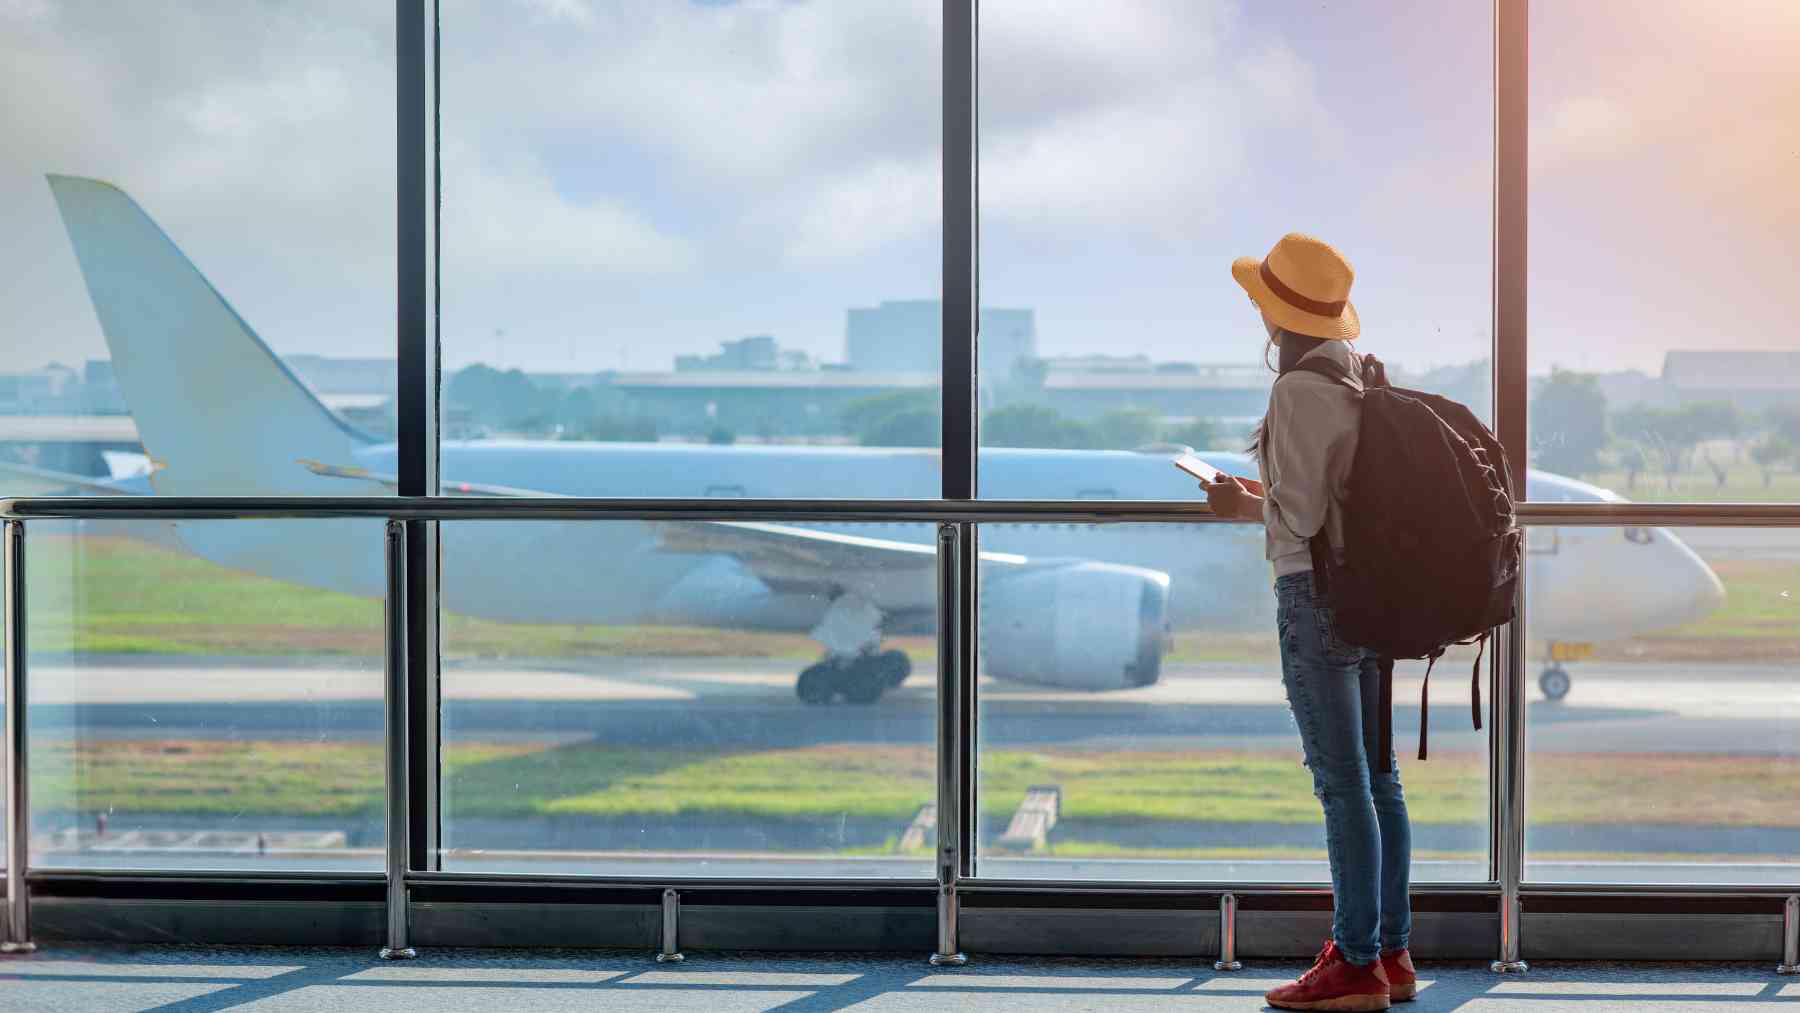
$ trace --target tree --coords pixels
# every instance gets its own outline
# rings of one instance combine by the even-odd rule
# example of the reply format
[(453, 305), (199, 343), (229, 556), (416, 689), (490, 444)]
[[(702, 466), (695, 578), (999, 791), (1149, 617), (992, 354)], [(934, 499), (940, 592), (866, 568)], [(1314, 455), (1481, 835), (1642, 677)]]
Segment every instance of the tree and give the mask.
[(932, 391), (905, 390), (867, 396), (847, 404), (840, 412), (847, 429), (857, 437), (858, 444), (871, 446), (915, 446), (934, 447), (940, 445), (937, 395)]
[(1605, 398), (1594, 375), (1556, 369), (1540, 387), (1530, 403), (1529, 422), (1537, 463), (1547, 470), (1575, 476), (1598, 470), (1600, 453), (1610, 439)]
[(1103, 449), (1131, 450), (1157, 441), (1163, 426), (1163, 416), (1159, 411), (1147, 408), (1127, 407), (1108, 411), (1091, 426), (1094, 445)]
[(1615, 454), (1618, 467), (1626, 473), (1628, 491), (1635, 491), (1635, 484), (1648, 462), (1642, 446), (1634, 442), (1620, 444)]
[(1795, 456), (1795, 445), (1785, 434), (1778, 432), (1771, 432), (1752, 446), (1749, 453), (1752, 460), (1761, 470), (1764, 488), (1768, 488), (1772, 483), (1773, 473), (1781, 465), (1792, 461)]
[(1615, 429), (1649, 448), (1664, 475), (1668, 489), (1673, 490), (1675, 476), (1689, 469), (1694, 451), (1703, 441), (1734, 435), (1741, 426), (1741, 418), (1735, 406), (1728, 402), (1699, 402), (1668, 409), (1637, 404), (1615, 416)]
[(1078, 421), (1066, 418), (1049, 406), (1028, 402), (1013, 402), (990, 411), (981, 422), (981, 443), (986, 446), (1058, 449), (1089, 449), (1096, 443), (1095, 433)]
[(1785, 404), (1769, 408), (1765, 413), (1763, 419), (1764, 425), (1771, 435), (1784, 439), (1788, 444), (1800, 447), (1800, 405), (1792, 404)]
[(1170, 442), (1181, 444), (1197, 449), (1216, 449), (1220, 442), (1220, 435), (1217, 427), (1211, 419), (1197, 418), (1186, 424), (1167, 433), (1165, 438)]
[(499, 427), (518, 428), (549, 418), (546, 409), (550, 399), (521, 371), (516, 369), (503, 372), (483, 364), (475, 364), (456, 373), (446, 386), (445, 393), (447, 400), (468, 410), (473, 421)]
[(722, 425), (716, 424), (707, 433), (707, 443), (714, 445), (730, 445), (735, 443), (736, 435), (734, 431)]
[(940, 416), (935, 408), (931, 410), (915, 409), (902, 410), (881, 417), (859, 434), (859, 443), (866, 446), (901, 447), (937, 447), (941, 445)]

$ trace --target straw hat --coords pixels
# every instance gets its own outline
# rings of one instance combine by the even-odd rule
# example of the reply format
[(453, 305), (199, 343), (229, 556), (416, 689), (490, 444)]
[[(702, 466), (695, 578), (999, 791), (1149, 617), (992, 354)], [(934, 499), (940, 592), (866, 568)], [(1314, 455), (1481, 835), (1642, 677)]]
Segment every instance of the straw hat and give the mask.
[(1279, 240), (1266, 258), (1240, 257), (1232, 265), (1232, 275), (1268, 319), (1281, 328), (1299, 334), (1333, 340), (1354, 340), (1360, 333), (1360, 319), (1348, 299), (1355, 271), (1339, 251), (1317, 238), (1292, 232)]

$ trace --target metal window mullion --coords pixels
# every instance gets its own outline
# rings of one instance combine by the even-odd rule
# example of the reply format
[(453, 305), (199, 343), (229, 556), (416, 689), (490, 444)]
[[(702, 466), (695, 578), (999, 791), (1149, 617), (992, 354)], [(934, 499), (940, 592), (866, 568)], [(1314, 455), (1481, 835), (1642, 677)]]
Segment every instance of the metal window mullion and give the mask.
[[(434, 496), (438, 488), (437, 404), (438, 382), (436, 335), (431, 316), (437, 287), (433, 284), (436, 158), (432, 141), (437, 127), (436, 0), (396, 0), (396, 192), (397, 196), (396, 399), (398, 494), (406, 498)], [(428, 522), (405, 525), (407, 614), (404, 630), (408, 679), (403, 705), (409, 721), (409, 811), (410, 868), (434, 869), (439, 851), (437, 656), (438, 524)]]
[[(1494, 77), (1495, 107), (1493, 221), (1494, 420), (1497, 433), (1506, 450), (1514, 488), (1522, 497), (1527, 495), (1528, 430), (1527, 224), (1528, 204), (1528, 0), (1494, 0)], [(1519, 931), (1525, 812), (1524, 721), (1525, 578), (1521, 571), (1515, 620), (1506, 628), (1492, 723), (1493, 862), (1500, 889), (1498, 956), (1492, 966), (1496, 972), (1524, 971)]]
[(941, 149), (942, 167), (941, 387), (942, 497), (947, 500), (974, 499), (978, 493), (978, 281), (976, 91), (976, 0), (943, 0)]
[[(941, 289), (941, 497), (947, 501), (972, 501), (978, 494), (979, 403), (978, 384), (978, 251), (976, 127), (976, 0), (942, 0), (941, 153), (942, 232)], [(975, 707), (973, 689), (977, 573), (976, 528), (964, 518), (939, 524), (939, 661), (937, 845), (938, 929), (932, 964), (960, 964), (958, 881), (973, 872)]]
[(7, 891), (4, 924), (0, 928), (0, 953), (28, 953), (35, 949), (30, 928), (28, 873), (29, 869), (30, 821), (27, 726), (28, 722), (24, 521), (10, 520), (4, 524), (3, 566), (3, 592), (5, 649), (4, 680), (4, 724), (6, 759), (6, 829), (5, 850)]

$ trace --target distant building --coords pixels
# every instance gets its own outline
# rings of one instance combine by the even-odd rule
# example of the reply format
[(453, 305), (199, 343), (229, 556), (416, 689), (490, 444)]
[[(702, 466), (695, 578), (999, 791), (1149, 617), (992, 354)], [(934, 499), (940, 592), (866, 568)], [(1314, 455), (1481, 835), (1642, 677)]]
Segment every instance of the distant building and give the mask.
[(1671, 403), (1714, 401), (1732, 402), (1742, 409), (1759, 410), (1778, 404), (1800, 403), (1800, 351), (1777, 351), (1677, 350), (1666, 353), (1662, 376), (1666, 399)]
[(847, 434), (844, 409), (854, 402), (870, 396), (911, 391), (933, 400), (941, 379), (936, 372), (866, 372), (851, 370), (691, 370), (671, 372), (614, 373), (601, 376), (596, 395), (611, 400), (622, 414), (653, 419), (664, 435), (699, 437), (718, 426), (742, 436), (799, 437), (841, 437)]
[(1088, 420), (1123, 408), (1152, 409), (1170, 418), (1209, 418), (1239, 421), (1260, 417), (1266, 407), (1273, 375), (1260, 365), (1177, 363), (1155, 363), (1146, 356), (1095, 356), (1041, 359), (1041, 386), (1035, 391), (1019, 388), (1009, 390), (1007, 399), (1037, 400), (1072, 418)]
[(803, 351), (781, 349), (775, 339), (768, 335), (755, 335), (732, 341), (721, 342), (721, 352), (710, 355), (679, 355), (675, 360), (676, 372), (806, 370), (814, 368), (810, 357)]
[[(937, 300), (885, 301), (873, 308), (853, 308), (848, 311), (846, 326), (846, 358), (851, 369), (863, 372), (940, 372), (942, 357), (942, 303)], [(1034, 310), (985, 308), (979, 312), (978, 369), (984, 385), (1007, 382), (1019, 361), (1035, 359), (1037, 347)]]
[(335, 357), (311, 354), (297, 354), (282, 357), (286, 364), (318, 394), (363, 395), (393, 397), (396, 387), (396, 363), (393, 359), (375, 358)]

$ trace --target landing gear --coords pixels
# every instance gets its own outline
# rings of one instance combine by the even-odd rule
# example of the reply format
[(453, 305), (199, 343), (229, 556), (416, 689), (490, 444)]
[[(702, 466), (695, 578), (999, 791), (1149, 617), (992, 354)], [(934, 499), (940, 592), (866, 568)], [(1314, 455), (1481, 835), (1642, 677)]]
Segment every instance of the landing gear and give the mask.
[(851, 656), (829, 656), (801, 671), (796, 684), (796, 693), (804, 703), (815, 705), (827, 704), (840, 696), (849, 703), (863, 705), (875, 703), (886, 691), (902, 684), (911, 672), (910, 659), (897, 649), (877, 652), (871, 651)]
[(826, 657), (799, 673), (795, 691), (804, 704), (825, 705), (840, 697), (849, 703), (865, 705), (874, 703), (888, 690), (898, 687), (911, 673), (911, 663), (904, 653), (896, 650), (880, 650), (882, 611), (857, 593), (843, 593), (834, 598), (811, 635), (826, 648)]
[(1540, 674), (1539, 683), (1540, 689), (1548, 700), (1555, 702), (1560, 701), (1567, 695), (1571, 687), (1571, 677), (1562, 665), (1553, 663)]

